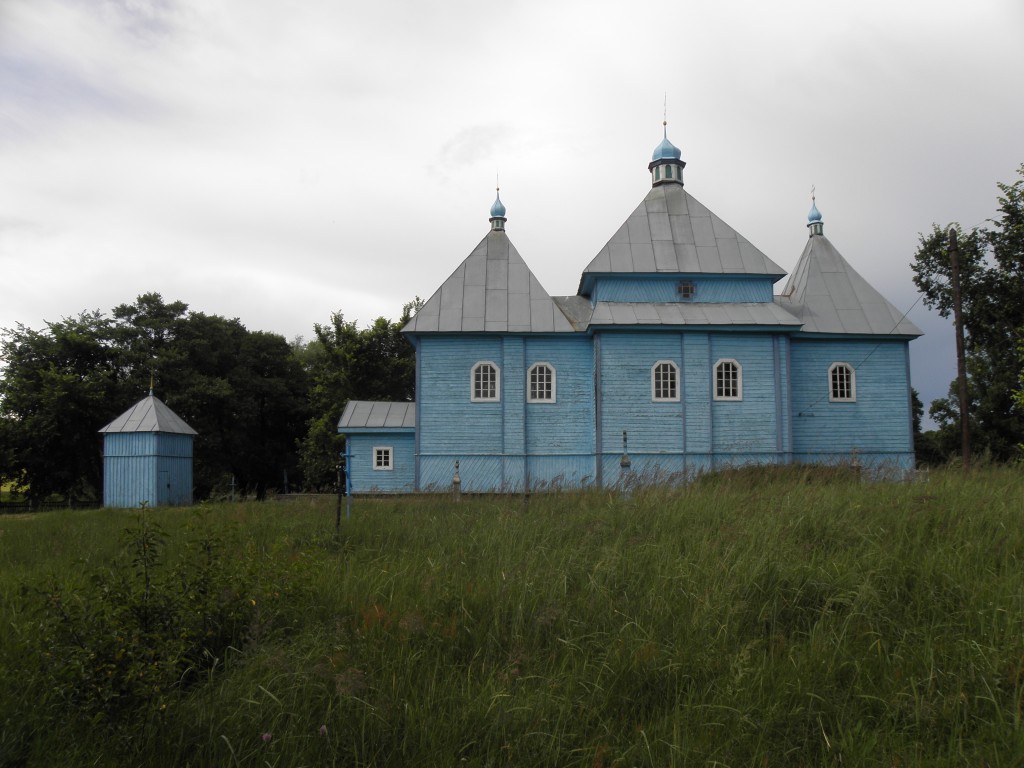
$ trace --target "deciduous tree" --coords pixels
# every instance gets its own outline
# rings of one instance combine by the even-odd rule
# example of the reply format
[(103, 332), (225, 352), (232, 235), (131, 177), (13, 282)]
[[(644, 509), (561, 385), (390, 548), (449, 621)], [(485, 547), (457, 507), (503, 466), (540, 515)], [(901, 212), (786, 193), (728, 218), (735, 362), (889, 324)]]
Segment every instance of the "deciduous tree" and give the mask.
[[(1018, 387), (1024, 359), (1021, 354), (1024, 326), (1024, 167), (1023, 163), (1017, 172), (1021, 178), (1012, 184), (999, 183), (999, 214), (987, 226), (964, 230), (958, 223), (944, 227), (934, 226), (931, 233), (922, 236), (912, 267), (915, 283), (924, 296), (924, 303), (948, 318), (952, 311), (951, 271), (947, 246), (947, 231), (952, 226), (958, 233), (968, 378), (968, 396), (974, 448), (1001, 460), (1013, 455), (1016, 445), (1024, 440), (1024, 418), (1014, 402), (1014, 390)], [(957, 445), (960, 415), (956, 396), (952, 396), (932, 402), (930, 413), (939, 425), (939, 444), (949, 447)]]

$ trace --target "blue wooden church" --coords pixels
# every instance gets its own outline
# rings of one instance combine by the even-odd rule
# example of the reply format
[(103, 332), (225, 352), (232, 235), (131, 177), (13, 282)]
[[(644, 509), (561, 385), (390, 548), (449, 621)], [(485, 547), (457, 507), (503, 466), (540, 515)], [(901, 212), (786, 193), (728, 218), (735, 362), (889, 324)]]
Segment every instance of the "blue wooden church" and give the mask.
[(104, 478), (103, 501), (105, 507), (171, 506), (185, 506), (193, 504), (193, 442), (197, 433), (150, 390), (148, 395), (99, 431), (104, 434)]
[(506, 210), (499, 197), (490, 210), (490, 231), (402, 330), (416, 349), (416, 403), (349, 402), (338, 427), (346, 436), (348, 479), (352, 493), (428, 491), (450, 488), (457, 461), (462, 489), (470, 492), (533, 490), (590, 485), (616, 486), (628, 471), (636, 480), (677, 480), (701, 472), (740, 465), (851, 462), (891, 472), (910, 470), (914, 464), (908, 342), (922, 333), (859, 275), (824, 235), (822, 217), (813, 202), (808, 219), (809, 240), (779, 295), (774, 289), (786, 272), (684, 189), (684, 160), (666, 135), (649, 162), (652, 189), (584, 269), (576, 296), (552, 297), (542, 287), (505, 233)]

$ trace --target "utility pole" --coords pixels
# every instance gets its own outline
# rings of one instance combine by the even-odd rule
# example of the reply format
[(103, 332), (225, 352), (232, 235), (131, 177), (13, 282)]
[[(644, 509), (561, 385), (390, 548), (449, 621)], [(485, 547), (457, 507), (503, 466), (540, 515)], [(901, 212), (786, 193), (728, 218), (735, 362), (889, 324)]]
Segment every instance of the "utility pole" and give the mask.
[(951, 277), (953, 296), (953, 308), (955, 324), (959, 410), (961, 426), (962, 462), (965, 470), (970, 468), (970, 438), (966, 370), (964, 343), (964, 334), (962, 318), (962, 305), (960, 285), (960, 270), (956, 229), (951, 227), (949, 231), (949, 243), (948, 247), (951, 271)]

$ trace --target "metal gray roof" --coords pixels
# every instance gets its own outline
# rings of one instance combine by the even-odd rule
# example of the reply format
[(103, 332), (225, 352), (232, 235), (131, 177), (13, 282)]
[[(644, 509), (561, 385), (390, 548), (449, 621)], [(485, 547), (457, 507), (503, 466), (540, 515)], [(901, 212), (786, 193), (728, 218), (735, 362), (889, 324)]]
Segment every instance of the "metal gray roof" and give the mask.
[(120, 416), (98, 431), (102, 433), (160, 432), (164, 433), (197, 435), (197, 432), (193, 429), (160, 400), (151, 393), (146, 397)]
[(338, 431), (343, 432), (348, 429), (399, 428), (415, 428), (416, 424), (415, 415), (416, 402), (348, 401), (338, 423)]
[(798, 330), (801, 322), (781, 307), (773, 303), (704, 303), (600, 302), (595, 305), (590, 322), (591, 326), (615, 325), (620, 326), (653, 325), (686, 326), (765, 326)]
[(589, 325), (593, 310), (590, 300), (582, 296), (576, 295), (575, 296), (553, 297), (553, 300), (560, 310), (566, 317), (576, 331), (585, 331)]
[(587, 296), (595, 274), (644, 273), (743, 274), (782, 277), (786, 272), (693, 197), (680, 184), (664, 184), (652, 188), (643, 201), (583, 272), (579, 292)]
[(409, 333), (459, 332), (573, 332), (573, 328), (538, 281), (503, 231), (490, 231), (473, 251), (430, 298), (402, 330)]
[(803, 322), (802, 331), (812, 333), (874, 335), (919, 336), (924, 333), (860, 276), (824, 235), (811, 235), (780, 297), (776, 297), (776, 302)]

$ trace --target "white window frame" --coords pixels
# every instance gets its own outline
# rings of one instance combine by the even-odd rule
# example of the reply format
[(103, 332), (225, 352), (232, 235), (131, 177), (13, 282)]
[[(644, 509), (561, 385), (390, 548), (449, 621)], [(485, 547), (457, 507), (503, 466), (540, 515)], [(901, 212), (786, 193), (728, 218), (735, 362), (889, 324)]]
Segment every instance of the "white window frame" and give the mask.
[[(680, 384), (681, 378), (679, 374), (679, 366), (674, 362), (670, 360), (658, 360), (651, 366), (650, 382), (651, 380), (651, 398), (652, 402), (680, 402)], [(657, 396), (657, 372), (659, 367), (664, 365), (670, 366), (673, 372), (674, 396)]]
[[(713, 399), (717, 401), (741, 401), (743, 397), (742, 365), (737, 360), (729, 358), (724, 358), (717, 361), (713, 368)], [(730, 365), (735, 366), (736, 374), (736, 395), (725, 395), (720, 393), (720, 371), (724, 365)]]
[[(557, 392), (557, 375), (555, 367), (549, 363), (541, 361), (530, 366), (527, 373), (527, 402), (534, 403), (551, 404), (556, 402)], [(542, 367), (546, 368), (550, 376), (550, 384), (548, 396), (544, 397), (538, 397), (534, 395), (534, 389), (533, 382), (534, 372)]]
[(392, 471), (394, 468), (394, 453), (393, 446), (374, 446), (372, 449), (372, 466), (374, 471)]
[[(498, 365), (492, 361), (486, 360), (478, 362), (472, 366), (470, 374), (470, 398), (471, 402), (499, 402), (501, 395), (501, 371)], [(495, 374), (494, 393), (494, 397), (481, 397), (477, 395), (477, 378), (478, 372), (484, 365), (489, 366), (493, 369)]]
[[(828, 368), (828, 389), (830, 402), (856, 402), (856, 369), (848, 363), (844, 362), (835, 362)], [(834, 385), (834, 377), (836, 370), (842, 366), (847, 370), (849, 377), (849, 395), (845, 397), (837, 397)]]

